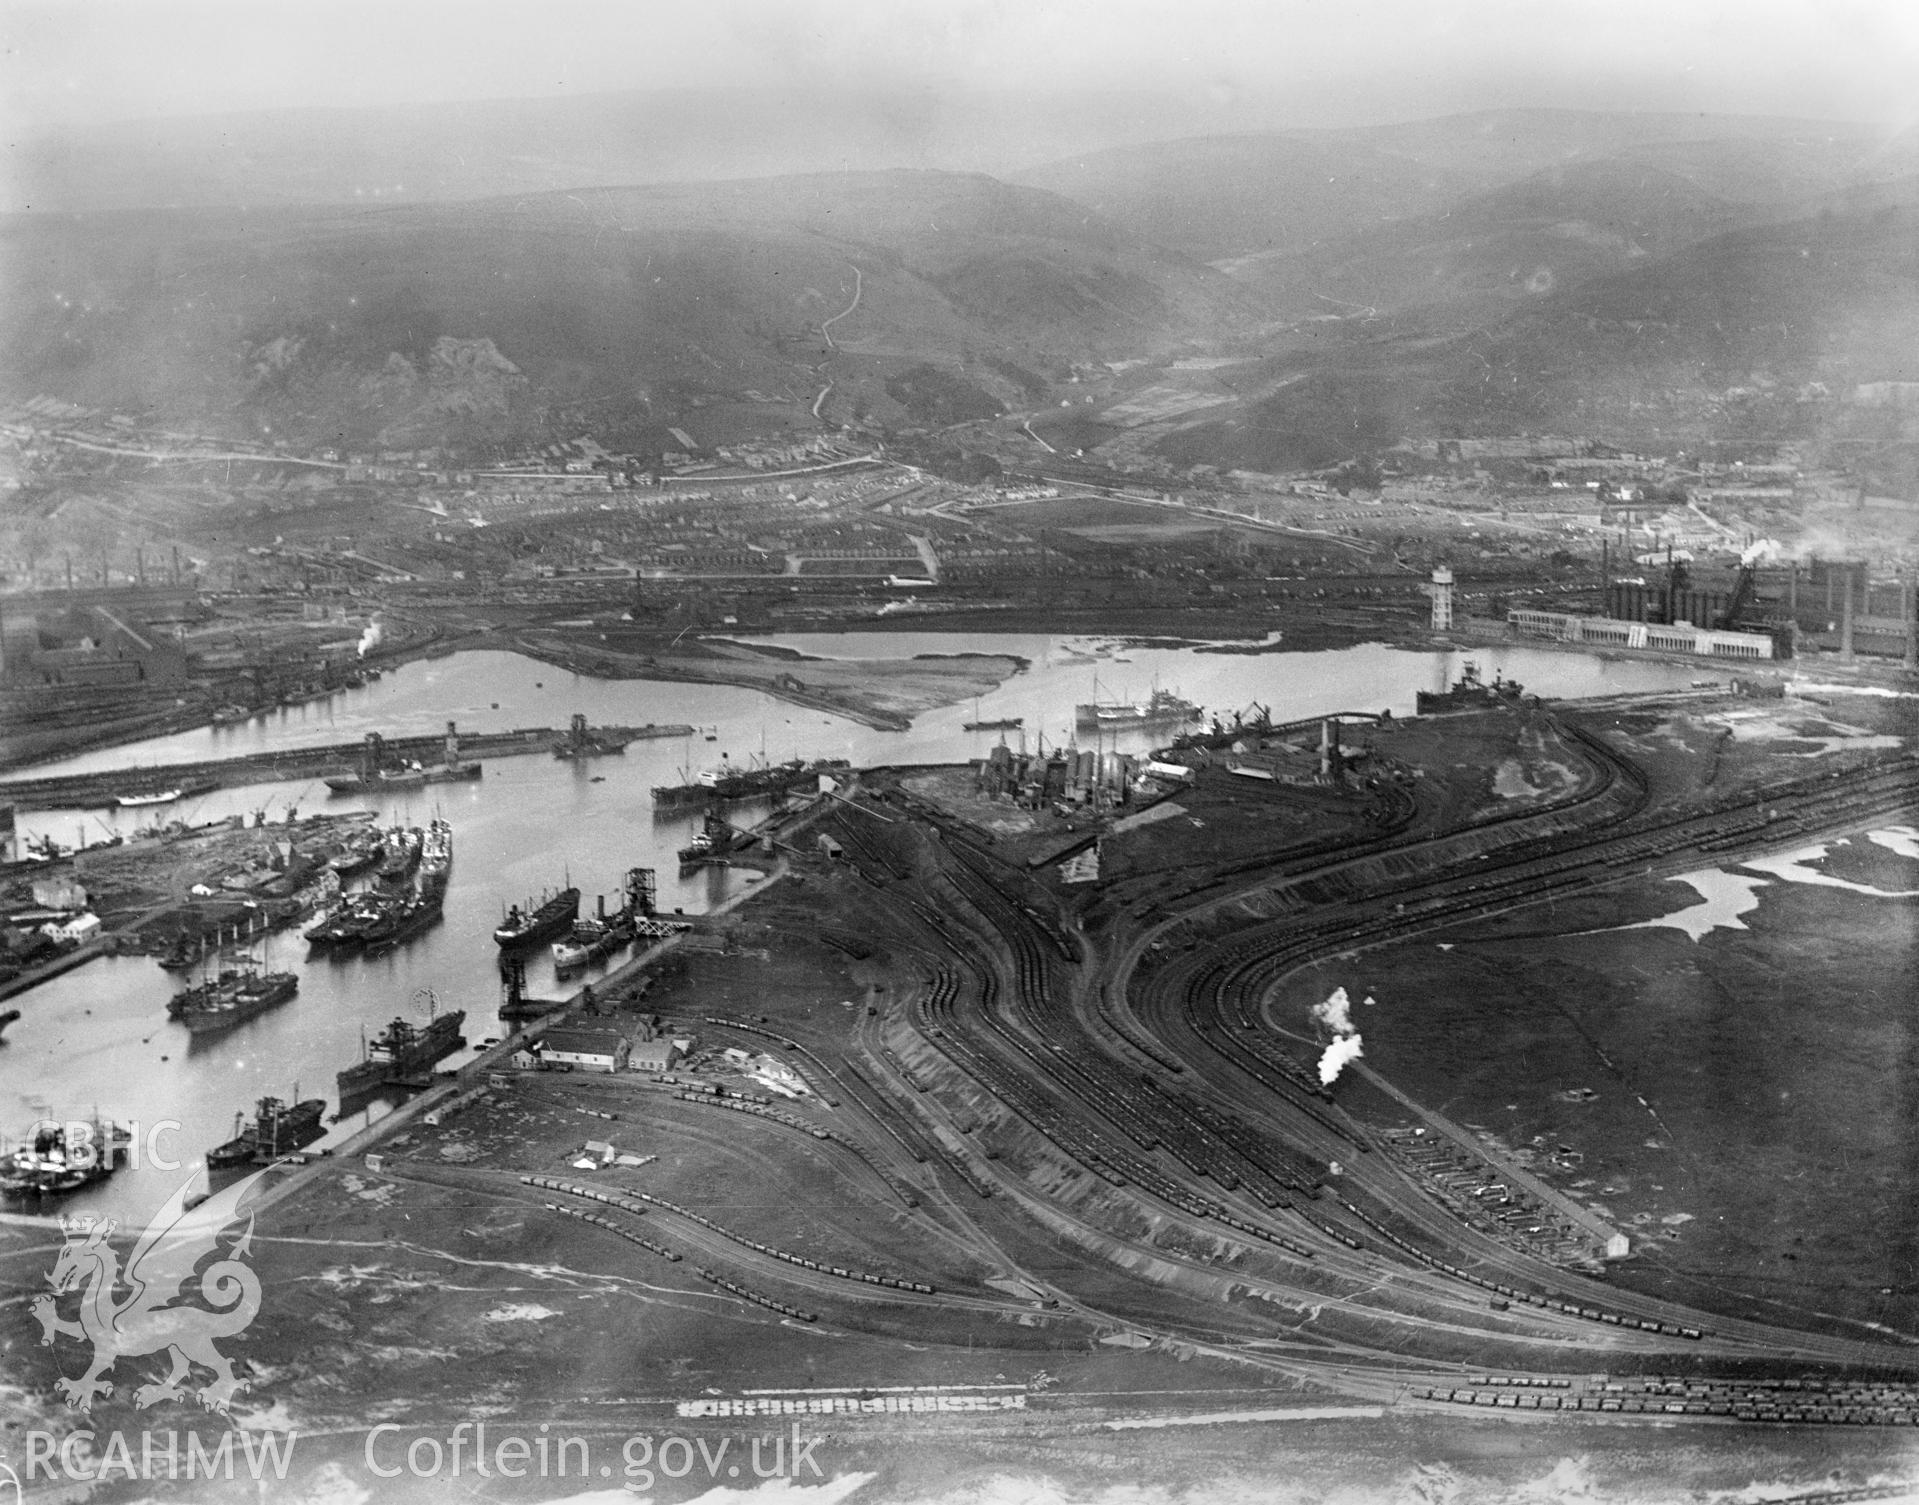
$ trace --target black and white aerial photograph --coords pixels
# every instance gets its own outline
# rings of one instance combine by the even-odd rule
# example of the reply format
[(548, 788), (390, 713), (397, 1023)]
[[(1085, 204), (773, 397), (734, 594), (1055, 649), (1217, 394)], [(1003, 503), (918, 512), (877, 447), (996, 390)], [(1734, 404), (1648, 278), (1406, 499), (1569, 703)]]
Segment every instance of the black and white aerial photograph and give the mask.
[(0, 0), (0, 1505), (1919, 1505), (1919, 7), (1879, 0)]

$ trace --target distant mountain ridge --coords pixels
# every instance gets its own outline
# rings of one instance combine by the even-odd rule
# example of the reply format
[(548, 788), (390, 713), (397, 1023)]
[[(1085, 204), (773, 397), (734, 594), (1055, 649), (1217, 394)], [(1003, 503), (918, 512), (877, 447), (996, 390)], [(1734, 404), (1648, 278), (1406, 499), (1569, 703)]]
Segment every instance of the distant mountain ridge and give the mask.
[(1765, 210), (1719, 200), (1684, 177), (1639, 162), (1606, 159), (1556, 166), (1487, 193), (1467, 197), (1447, 207), (1334, 238), (1300, 250), (1239, 258), (1223, 265), (1281, 310), (1302, 317), (1337, 310), (1385, 311), (1448, 306), (1455, 324), (1477, 324), (1565, 287), (1654, 258), (1764, 217)]
[[(973, 369), (984, 390), (1014, 397), (1019, 386), (990, 363), (1067, 373), (1071, 361), (1154, 354), (1243, 327), (1258, 316), (1251, 296), (1217, 271), (1140, 242), (1063, 198), (981, 176), (903, 171), (528, 195), (469, 203), (12, 217), (0, 222), (12, 318), (0, 333), (0, 379), (16, 392), (43, 390), (96, 406), (167, 413), (240, 412), (279, 435), (360, 445), (417, 437), (507, 437), (551, 408), (598, 402), (654, 414), (668, 389), (815, 393), (830, 355), (839, 384), (868, 387), (867, 405), (885, 411), (886, 377), (917, 364)], [(841, 311), (829, 342), (821, 324)]]
[(343, 109), (298, 109), (104, 123), (60, 129), (6, 145), (7, 168), (0, 176), (0, 212), (92, 212), (143, 208), (447, 202), (593, 187), (748, 179), (834, 171), (925, 170), (1005, 172), (1070, 151), (1230, 128), (1246, 111), (1171, 92), (1004, 90), (953, 94), (899, 85), (862, 90), (710, 87)]
[[(1541, 425), (1595, 432), (1644, 421), (1698, 434), (1715, 412), (1779, 432), (1830, 422), (1816, 408), (1853, 382), (1907, 379), (1914, 342), (1912, 229), (1919, 200), (1919, 133), (1780, 119), (1507, 110), (1397, 126), (1180, 137), (1076, 152), (1006, 178), (916, 167), (593, 187), (592, 177), (638, 161), (683, 174), (702, 152), (741, 164), (817, 156), (824, 142), (852, 146), (910, 100), (743, 100), (673, 95), (685, 118), (661, 121), (662, 95), (425, 110), (413, 142), (392, 135), (393, 114), (325, 116), (318, 137), (273, 116), (195, 159), (189, 146), (235, 123), (171, 122), (155, 141), (113, 163), (135, 197), (194, 187), (232, 203), (0, 216), (0, 383), (6, 390), (358, 448), (435, 442), (512, 443), (558, 426), (657, 437), (692, 408), (753, 395), (749, 421), (936, 427), (1009, 409), (1086, 408), (1087, 386), (1181, 354), (1226, 355), (1203, 409), (1153, 440), (1170, 458), (1253, 467), (1324, 463), (1412, 432), (1480, 432)], [(384, 172), (404, 158), (445, 172), (392, 198), (307, 203), (245, 198), (251, 184), (310, 199)], [(977, 110), (893, 133), (927, 155), (959, 150)], [(1150, 96), (1114, 96), (1087, 138), (1153, 129)], [(79, 158), (41, 163), (74, 196), (114, 199), (116, 181)], [(1012, 110), (974, 150), (1010, 143), (1039, 116)], [(468, 190), (505, 175), (516, 191), (479, 198)]]
[(1264, 470), (1323, 464), (1384, 445), (1394, 436), (1566, 432), (1608, 435), (1617, 442), (1689, 449), (1717, 439), (1839, 439), (1868, 436), (1875, 447), (1902, 444), (1899, 415), (1866, 413), (1848, 401), (1862, 383), (1919, 381), (1919, 209), (1890, 203), (1874, 209), (1740, 227), (1554, 291), (1476, 326), (1438, 328), (1434, 311), (1329, 323), (1324, 337), (1296, 343), (1265, 368), (1266, 391), (1230, 418), (1192, 426), (1158, 446), (1169, 459)]
[(1078, 198), (1116, 223), (1209, 260), (1309, 247), (1375, 226), (1430, 213), (1552, 171), (1607, 161), (1630, 162), (1683, 179), (1703, 194), (1732, 203), (1773, 206), (1779, 218), (1817, 194), (1919, 173), (1919, 137), (1856, 125), (1758, 117), (1659, 115), (1534, 109), (1482, 112), (1399, 125), (1172, 140), (1118, 147), (1017, 172), (1013, 178)]

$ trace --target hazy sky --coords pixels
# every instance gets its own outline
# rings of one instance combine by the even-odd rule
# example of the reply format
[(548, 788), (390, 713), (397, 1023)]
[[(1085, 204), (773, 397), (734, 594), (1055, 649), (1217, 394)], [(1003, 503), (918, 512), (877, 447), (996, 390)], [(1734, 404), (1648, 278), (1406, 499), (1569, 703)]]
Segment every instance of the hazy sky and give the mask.
[(1503, 104), (1558, 104), (1790, 114), (1912, 123), (1919, 70), (1919, 0), (1160, 0), (385, 0), (0, 0), (0, 120), (12, 141), (50, 124), (302, 105), (367, 105), (745, 82), (930, 84), (958, 88), (1159, 87), (1247, 105), (1290, 124), (1355, 124)]

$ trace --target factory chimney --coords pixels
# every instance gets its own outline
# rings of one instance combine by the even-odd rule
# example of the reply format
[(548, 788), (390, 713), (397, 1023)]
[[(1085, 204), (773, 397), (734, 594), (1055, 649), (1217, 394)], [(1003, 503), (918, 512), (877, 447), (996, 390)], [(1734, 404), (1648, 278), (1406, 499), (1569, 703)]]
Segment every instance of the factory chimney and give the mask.
[(1336, 781), (1341, 777), (1343, 761), (1341, 757), (1337, 722), (1329, 717), (1322, 720), (1321, 729), (1319, 763), (1319, 774), (1322, 780)]
[(1849, 563), (1842, 570), (1842, 588), (1841, 649), (1842, 659), (1848, 663), (1854, 662), (1854, 596), (1853, 567)]
[(1901, 604), (1904, 641), (1904, 666), (1909, 672), (1919, 670), (1919, 620), (1915, 620), (1915, 610), (1919, 603), (1919, 591), (1915, 591), (1913, 577), (1909, 573), (1902, 582)]

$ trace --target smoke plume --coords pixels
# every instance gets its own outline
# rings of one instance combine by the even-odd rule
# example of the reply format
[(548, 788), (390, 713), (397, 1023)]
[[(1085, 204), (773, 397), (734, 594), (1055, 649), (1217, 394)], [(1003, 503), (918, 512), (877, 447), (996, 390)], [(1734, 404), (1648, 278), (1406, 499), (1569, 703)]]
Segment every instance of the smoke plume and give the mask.
[(1354, 1028), (1350, 1013), (1350, 999), (1345, 989), (1339, 986), (1321, 1003), (1312, 1008), (1311, 1017), (1317, 1022), (1329, 1028), (1337, 1035), (1353, 1034)]
[(1739, 563), (1743, 566), (1754, 565), (1778, 558), (1782, 552), (1780, 544), (1776, 540), (1768, 539), (1760, 539), (1755, 541), (1742, 552)]
[(1330, 1086), (1336, 1080), (1347, 1063), (1363, 1055), (1362, 1038), (1357, 1032), (1338, 1035), (1324, 1052), (1319, 1063), (1319, 1075), (1322, 1086)]
[[(1362, 1037), (1355, 1029), (1351, 1016), (1351, 1000), (1343, 986), (1337, 988), (1322, 1002), (1311, 1009), (1311, 1016), (1315, 1022), (1329, 1029), (1335, 1036), (1323, 1053), (1319, 1063), (1319, 1073), (1322, 1086), (1330, 1086), (1338, 1077), (1346, 1064), (1362, 1055)], [(1375, 1002), (1369, 995), (1364, 1002), (1371, 1004)]]
[(380, 645), (383, 638), (383, 630), (379, 619), (375, 616), (368, 624), (362, 634), (358, 644), (357, 656), (364, 658), (368, 652)]

